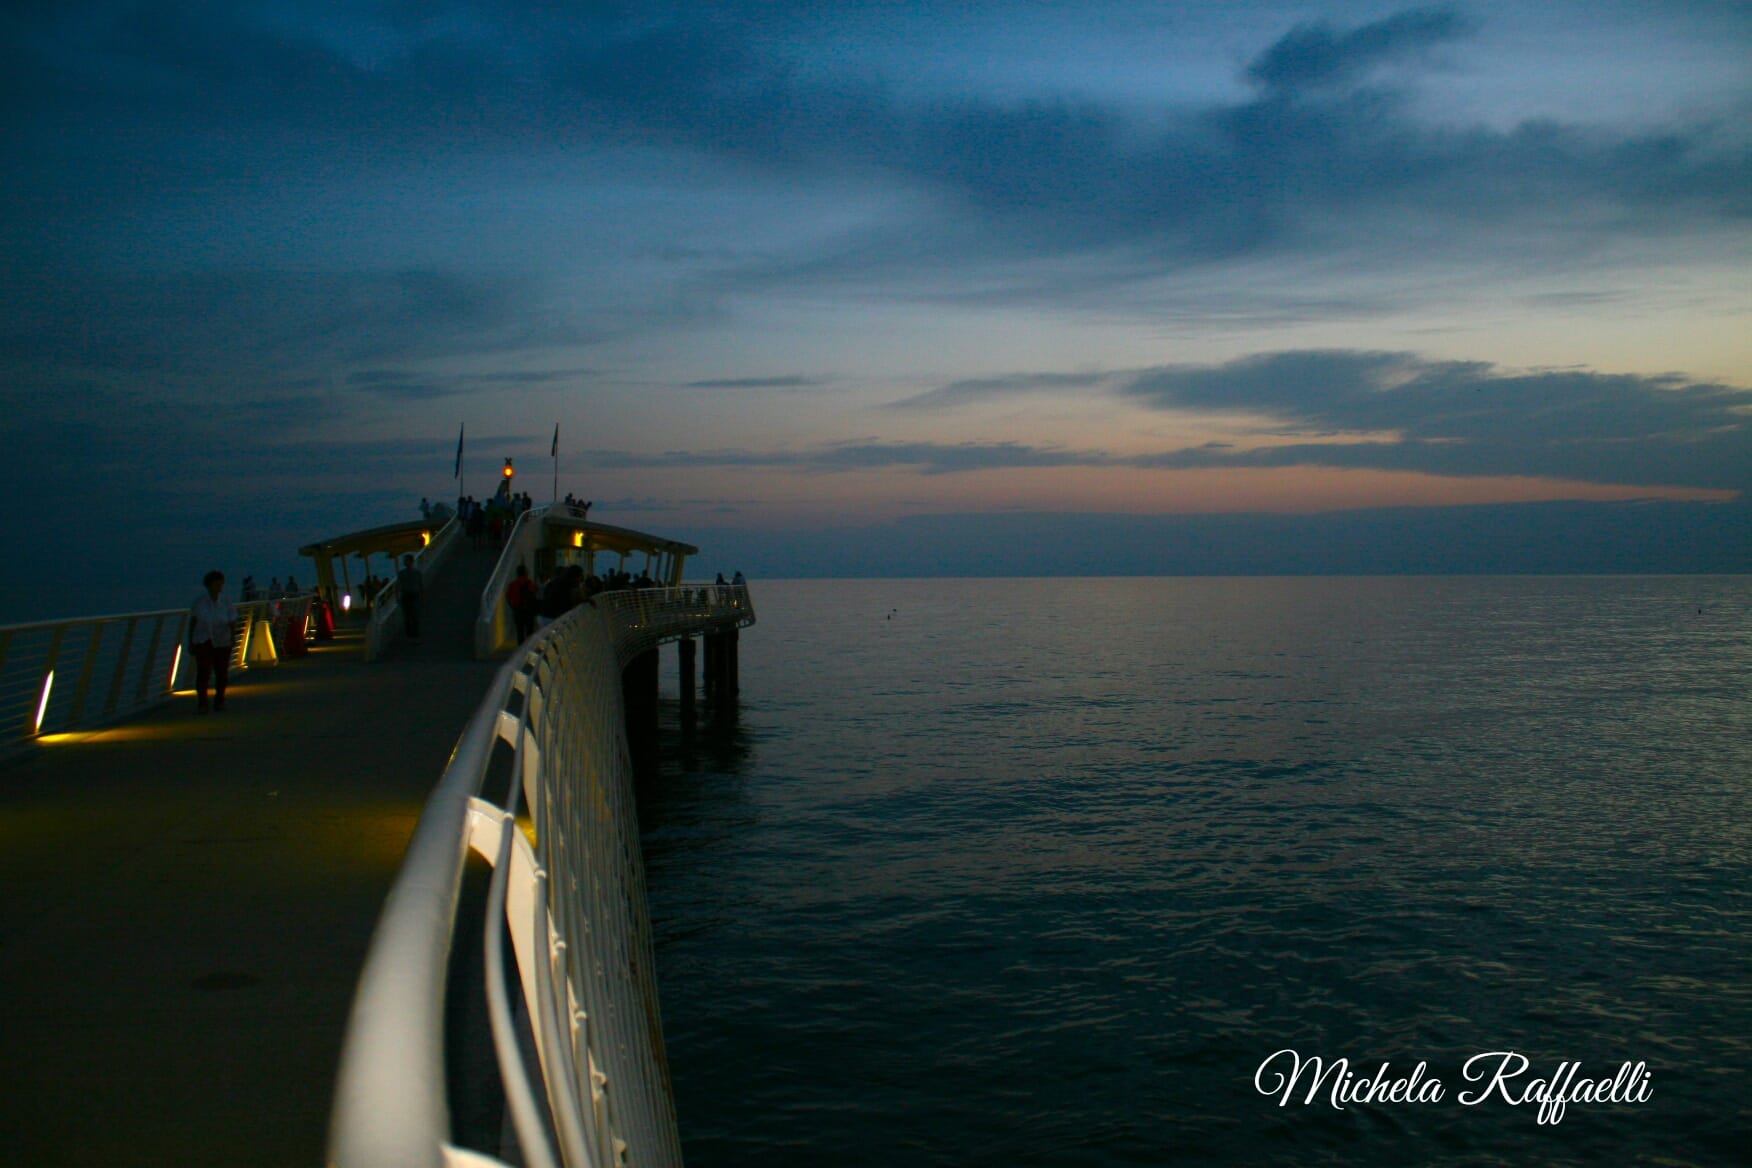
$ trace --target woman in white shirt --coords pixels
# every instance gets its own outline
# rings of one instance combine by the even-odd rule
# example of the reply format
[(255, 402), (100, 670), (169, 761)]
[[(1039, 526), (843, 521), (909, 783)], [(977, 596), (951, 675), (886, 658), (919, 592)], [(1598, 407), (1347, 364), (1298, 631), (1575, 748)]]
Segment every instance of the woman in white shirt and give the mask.
[(232, 643), (232, 625), (239, 619), (235, 608), (222, 594), (225, 578), (222, 572), (213, 569), (203, 579), (206, 589), (192, 604), (189, 640), (196, 662), (196, 689), (199, 713), (208, 711), (208, 678), (214, 682), (214, 710), (224, 710)]

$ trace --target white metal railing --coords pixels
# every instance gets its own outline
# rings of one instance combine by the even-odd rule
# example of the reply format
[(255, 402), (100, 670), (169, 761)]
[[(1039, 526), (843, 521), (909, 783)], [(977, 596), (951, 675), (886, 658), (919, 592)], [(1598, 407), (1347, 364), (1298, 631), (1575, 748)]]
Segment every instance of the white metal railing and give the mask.
[[(186, 653), (189, 609), (172, 609), (38, 622), (0, 627), (0, 752), (11, 752), (39, 735), (101, 725), (131, 715), (166, 700), (174, 692)], [(285, 643), (285, 630), (294, 623), (305, 629), (312, 595), (304, 594), (279, 600), (237, 604), (238, 619), (233, 628), (232, 666), (240, 668), (276, 660), (275, 642)]]
[(53, 733), (112, 720), (154, 705), (171, 694), (180, 664), (189, 611), (178, 609), (31, 623), (0, 627), (0, 743), (10, 751), (41, 733)]
[[(452, 1143), (444, 1055), (447, 971), (464, 862), (471, 847), (494, 864), (482, 956), (504, 1104), (524, 1163), (538, 1168), (679, 1165), (680, 1151), (662, 1037), (624, 716), (621, 671), (632, 658), (666, 640), (746, 626), (755, 620), (746, 587), (657, 589), (603, 594), (541, 631), (512, 654), (471, 720), (424, 811), (372, 939), (345, 1039), (331, 1129), (329, 1163), (337, 1168), (498, 1165), (491, 1154)], [(511, 936), (521, 997), (506, 987), (500, 938)], [(520, 1006), (534, 1035), (533, 1053), (521, 1046), (516, 1018)]]
[[(365, 630), (363, 657), (367, 662), (379, 659), (391, 634), (391, 622), (400, 612), (399, 589), (394, 576), (372, 597), (372, 606)], [(429, 579), (449, 556), (462, 530), (462, 525), (453, 515), (439, 530), (430, 543), (419, 552), (414, 554), (417, 568)]]

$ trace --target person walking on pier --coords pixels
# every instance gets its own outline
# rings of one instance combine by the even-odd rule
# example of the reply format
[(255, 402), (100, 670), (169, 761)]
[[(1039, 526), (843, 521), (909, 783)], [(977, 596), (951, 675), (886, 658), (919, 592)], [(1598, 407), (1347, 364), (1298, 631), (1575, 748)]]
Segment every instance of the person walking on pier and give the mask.
[(414, 564), (414, 557), (410, 554), (403, 556), (403, 566), (397, 576), (399, 601), (404, 620), (404, 630), (407, 637), (414, 640), (419, 638), (420, 609), (423, 590), (423, 575)]
[(196, 661), (197, 712), (205, 713), (209, 710), (208, 693), (209, 679), (213, 682), (214, 696), (213, 709), (221, 711), (225, 709), (229, 662), (233, 640), (233, 624), (239, 619), (235, 607), (222, 595), (225, 579), (223, 573), (215, 569), (207, 573), (203, 579), (206, 591), (196, 598), (191, 608), (189, 642)]

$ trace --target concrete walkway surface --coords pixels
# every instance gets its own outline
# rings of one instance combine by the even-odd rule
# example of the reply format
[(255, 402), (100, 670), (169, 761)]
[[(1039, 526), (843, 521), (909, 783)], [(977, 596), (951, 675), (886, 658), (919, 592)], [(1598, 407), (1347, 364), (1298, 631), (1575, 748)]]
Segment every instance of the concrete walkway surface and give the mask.
[(497, 665), (470, 659), (470, 625), (492, 555), (463, 549), (429, 586), (422, 640), (393, 645), (387, 661), (365, 664), (358, 627), (298, 660), (235, 674), (225, 713), (196, 714), (192, 694), (110, 729), (57, 737), (0, 770), (0, 1163), (21, 1168), (64, 1165), (307, 1166), (322, 1164), (341, 1038), (367, 941), (417, 817)]

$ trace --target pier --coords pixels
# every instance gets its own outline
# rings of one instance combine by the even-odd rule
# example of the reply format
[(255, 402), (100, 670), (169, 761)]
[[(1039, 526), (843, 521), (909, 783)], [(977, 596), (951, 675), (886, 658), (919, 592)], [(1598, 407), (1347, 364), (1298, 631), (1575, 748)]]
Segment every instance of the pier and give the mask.
[[(734, 700), (734, 635), (754, 619), (746, 589), (681, 583), (686, 546), (538, 510), (526, 514), (503, 551), (473, 548), (441, 530), (426, 532), (418, 553), (431, 559), (421, 639), (399, 637), (391, 596), (343, 618), (333, 640), (235, 672), (228, 710), (199, 716), (176, 674), (142, 711), (106, 724), (89, 677), (79, 726), (57, 727), (70, 698), (48, 699), (19, 716), (0, 775), (0, 877), (9, 893), (0, 934), (0, 985), (6, 992), (4, 1125), (9, 1161), (22, 1164), (341, 1165), (380, 1163), (614, 1163), (614, 1147), (631, 1143), (630, 1164), (677, 1159), (649, 958), (629, 761), (653, 718), (660, 647), (677, 642), (685, 717), (696, 714), (695, 638), (707, 642), (706, 698), (716, 712)], [(544, 567), (638, 553), (666, 586), (603, 593), (521, 645), (507, 644), (500, 595), (518, 556), (545, 557)], [(130, 691), (171, 637), (161, 628), (150, 653), (135, 621), (120, 670)], [(457, 912), (479, 901), (508, 921), (501, 938)], [(554, 873), (566, 884), (620, 890), (592, 903), (546, 887)], [(493, 943), (503, 939), (512, 989), (493, 991)], [(508, 1010), (523, 1037), (494, 1035), (488, 1016)], [(591, 979), (604, 954), (641, 967)], [(6, 671), (20, 673), (22, 637), (12, 637)], [(330, 600), (351, 583), (325, 579)]]

